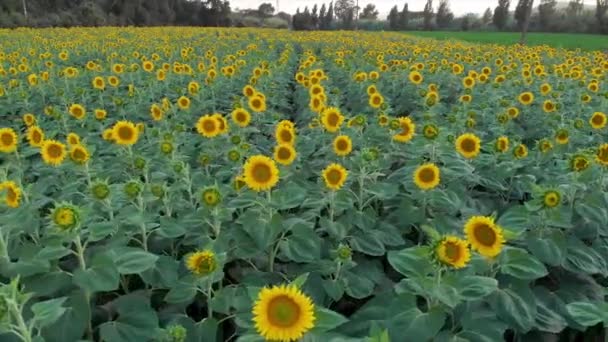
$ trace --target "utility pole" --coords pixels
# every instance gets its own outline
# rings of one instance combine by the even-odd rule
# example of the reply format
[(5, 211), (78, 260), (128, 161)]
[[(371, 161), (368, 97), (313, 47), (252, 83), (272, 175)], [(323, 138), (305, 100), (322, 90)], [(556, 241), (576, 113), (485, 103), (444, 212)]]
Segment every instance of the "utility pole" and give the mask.
[(27, 21), (27, 15), (28, 17), (27, 11), (26, 0), (22, 0), (23, 12), (25, 18)]

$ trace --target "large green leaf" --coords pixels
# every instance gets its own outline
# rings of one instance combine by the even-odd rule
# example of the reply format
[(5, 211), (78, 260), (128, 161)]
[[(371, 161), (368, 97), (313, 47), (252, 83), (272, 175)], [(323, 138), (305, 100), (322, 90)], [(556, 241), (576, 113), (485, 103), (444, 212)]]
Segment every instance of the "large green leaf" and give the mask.
[(532, 280), (546, 276), (548, 272), (545, 266), (537, 259), (533, 256), (527, 253), (525, 250), (517, 248), (509, 248), (504, 250), (500, 257), (500, 268), (501, 272), (510, 275), (519, 279)]
[(309, 262), (320, 259), (321, 253), (321, 240), (311, 227), (306, 224), (296, 224), (291, 229), (292, 234), (280, 242), (279, 246), (283, 254), (288, 257), (291, 261), (298, 262)]
[(55, 322), (65, 313), (66, 309), (63, 305), (67, 298), (68, 297), (60, 297), (33, 304), (31, 308), (32, 312), (34, 315), (34, 321), (36, 322), (36, 326), (40, 328), (45, 327)]
[(315, 316), (316, 318), (314, 330), (317, 331), (329, 331), (334, 329), (347, 322), (349, 320), (340, 314), (331, 310), (321, 307), (317, 307), (315, 310)]
[(112, 291), (118, 288), (120, 275), (113, 260), (109, 255), (101, 254), (94, 257), (88, 269), (84, 270), (79, 269), (74, 272), (73, 282), (84, 290), (92, 293), (102, 291)]
[(608, 326), (608, 304), (604, 303), (576, 302), (565, 305), (568, 312), (575, 321), (583, 326), (587, 327), (594, 326), (604, 321), (604, 326)]
[(156, 330), (158, 327), (158, 319), (155, 312), (150, 306), (147, 298), (134, 294), (121, 297), (114, 302), (118, 313), (118, 319), (101, 324), (99, 327), (101, 341), (114, 342), (126, 342), (148, 340), (153, 338), (156, 334)]
[(433, 271), (433, 266), (430, 260), (430, 251), (428, 247), (417, 246), (401, 250), (402, 251), (393, 251), (388, 253), (388, 260), (392, 267), (404, 276), (425, 276)]
[(492, 295), (490, 303), (492, 304), (492, 308), (496, 311), (498, 317), (509, 324), (513, 328), (520, 332), (528, 332), (535, 326), (536, 310), (536, 304), (533, 296), (520, 288), (516, 291), (508, 288), (498, 290)]
[(114, 261), (120, 274), (137, 274), (152, 268), (158, 259), (158, 256), (138, 248), (125, 247), (123, 248), (118, 248), (113, 250), (115, 257)]

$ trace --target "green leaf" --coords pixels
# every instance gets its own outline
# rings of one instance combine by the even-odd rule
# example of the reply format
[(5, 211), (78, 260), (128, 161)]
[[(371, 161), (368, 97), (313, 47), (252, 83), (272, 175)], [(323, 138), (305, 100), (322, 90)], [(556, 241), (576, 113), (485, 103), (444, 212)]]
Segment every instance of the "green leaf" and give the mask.
[(528, 249), (534, 256), (544, 263), (553, 266), (557, 266), (561, 265), (564, 259), (564, 252), (567, 247), (567, 243), (563, 233), (557, 230), (537, 238), (536, 237), (527, 239)]
[(386, 252), (385, 247), (379, 236), (374, 231), (370, 231), (364, 232), (359, 231), (350, 241), (350, 245), (354, 250), (362, 253), (367, 255), (376, 256), (383, 256)]
[(310, 273), (305, 273), (299, 276), (290, 283), (290, 285), (297, 286), (295, 287), (301, 288), (306, 282), (308, 278)]
[(424, 276), (432, 272), (434, 268), (430, 260), (430, 251), (428, 247), (417, 246), (398, 251), (392, 251), (388, 253), (388, 260), (392, 267), (404, 276)]
[(76, 341), (82, 337), (91, 318), (91, 308), (83, 290), (77, 289), (71, 295), (66, 303), (66, 312), (54, 324), (50, 325), (43, 329), (42, 337), (43, 335), (46, 342), (57, 342)]
[(348, 321), (349, 320), (340, 314), (328, 309), (321, 307), (317, 307), (315, 311), (315, 316), (316, 318), (314, 330), (317, 331), (329, 331), (334, 329)]
[(196, 295), (197, 291), (197, 287), (194, 285), (193, 281), (188, 281), (192, 278), (185, 277), (173, 286), (170, 290), (165, 296), (164, 300), (165, 302), (173, 304), (190, 303)]
[(560, 313), (565, 304), (553, 293), (543, 287), (537, 287), (533, 290), (535, 297), (537, 306), (536, 325), (536, 329), (542, 331), (556, 334), (561, 332), (568, 324), (564, 317)]
[(93, 223), (87, 226), (87, 230), (89, 233), (88, 238), (87, 236), (88, 241), (92, 242), (99, 241), (116, 232), (118, 226), (114, 222), (110, 222), (104, 221), (106, 222), (101, 222)]
[(490, 302), (498, 317), (509, 324), (518, 331), (524, 333), (529, 331), (533, 328), (535, 323), (536, 309), (535, 303), (533, 295), (529, 295), (521, 289), (517, 291), (510, 289), (500, 289), (494, 293)]
[(45, 301), (36, 303), (32, 305), (31, 309), (34, 315), (34, 320), (39, 328), (47, 326), (54, 323), (56, 321), (63, 315), (66, 310), (62, 305), (66, 301), (67, 297), (59, 297), (61, 298), (52, 299)]
[(516, 248), (507, 248), (501, 255), (501, 259), (500, 266), (501, 272), (520, 279), (529, 280), (534, 280), (546, 276), (548, 272), (545, 266), (537, 259), (522, 249)]
[(145, 271), (153, 267), (158, 259), (158, 256), (137, 248), (123, 247), (125, 248), (114, 249), (116, 257), (115, 257), (114, 261), (120, 274), (137, 274)]
[(430, 341), (437, 335), (445, 323), (446, 315), (441, 309), (433, 309), (425, 313), (416, 308), (414, 309), (408, 310), (398, 315), (395, 319), (397, 323), (395, 327), (398, 329), (400, 336), (406, 336), (414, 341)]
[[(594, 326), (598, 324), (603, 321), (608, 324), (608, 306), (606, 303), (598, 304), (587, 302), (575, 302), (566, 305), (567, 312), (568, 312), (574, 321), (583, 326), (588, 327)], [(601, 304), (604, 307), (600, 307)]]
[(577, 238), (571, 237), (568, 241), (566, 255), (566, 259), (563, 264), (564, 268), (572, 272), (577, 273), (582, 272), (588, 274), (601, 274), (605, 275), (608, 274), (608, 269), (606, 262), (600, 254), (592, 248), (588, 246)]
[(458, 279), (458, 284), (457, 288), (460, 296), (467, 300), (475, 300), (480, 299), (498, 290), (498, 283), (496, 279), (487, 277), (471, 275), (467, 275)]
[(112, 258), (102, 253), (94, 258), (89, 268), (85, 270), (77, 269), (74, 273), (73, 279), (75, 284), (84, 290), (91, 293), (98, 292), (105, 292), (112, 291), (118, 288), (119, 280), (120, 276)]
[(518, 234), (522, 233), (529, 228), (531, 217), (532, 214), (522, 205), (521, 205), (511, 207), (498, 218), (497, 224), (507, 230), (514, 232)]
[(309, 262), (320, 259), (321, 255), (321, 240), (311, 227), (309, 225), (299, 224), (295, 224), (291, 230), (292, 234), (285, 239), (281, 241), (279, 245), (282, 253), (291, 260), (297, 262)]
[(272, 218), (271, 223), (265, 220), (269, 215), (263, 213), (258, 210), (251, 208), (239, 216), (237, 222), (241, 224), (243, 229), (250, 237), (259, 249), (265, 250), (272, 244), (274, 243), (283, 228), (282, 218), (280, 214), (275, 214)]
[(275, 208), (281, 210), (285, 210), (295, 208), (299, 206), (303, 203), (307, 196), (307, 190), (295, 183), (291, 182), (285, 186), (273, 191), (271, 199), (272, 203), (270, 204)]
[(46, 246), (40, 250), (37, 256), (37, 258), (45, 260), (56, 260), (61, 258), (71, 253), (69, 249), (62, 245), (57, 245), (59, 246)]
[(120, 297), (115, 302), (119, 317), (113, 321), (104, 323), (99, 326), (100, 337), (102, 341), (113, 342), (147, 341), (155, 337), (158, 326), (158, 319), (155, 312), (149, 305), (149, 299), (133, 294)]

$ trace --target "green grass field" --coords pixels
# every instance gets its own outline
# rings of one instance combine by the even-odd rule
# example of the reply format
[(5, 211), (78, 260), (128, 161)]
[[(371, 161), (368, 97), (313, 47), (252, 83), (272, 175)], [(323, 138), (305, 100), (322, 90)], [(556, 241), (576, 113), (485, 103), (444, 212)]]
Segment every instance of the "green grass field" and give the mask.
[[(580, 48), (586, 50), (608, 50), (608, 36), (602, 35), (580, 34), (542, 33), (530, 33), (527, 40), (529, 45), (547, 45), (564, 48), (573, 49)], [(458, 32), (436, 31), (412, 31), (407, 34), (424, 37), (439, 39), (455, 39), (472, 42), (501, 44), (504, 45), (514, 44), (519, 42), (520, 34), (512, 32)]]

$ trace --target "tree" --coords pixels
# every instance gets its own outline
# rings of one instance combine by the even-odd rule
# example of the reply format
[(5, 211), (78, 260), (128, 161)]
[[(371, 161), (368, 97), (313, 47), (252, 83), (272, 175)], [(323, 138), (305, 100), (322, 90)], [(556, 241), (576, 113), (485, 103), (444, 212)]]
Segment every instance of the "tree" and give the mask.
[(484, 13), (482, 19), (482, 23), (483, 25), (487, 25), (492, 22), (492, 11), (490, 7), (488, 7)]
[(275, 9), (272, 5), (271, 3), (261, 3), (258, 8), (258, 12), (260, 17), (265, 18), (273, 16)]
[(399, 30), (399, 12), (397, 6), (395, 5), (391, 10), (387, 18), (389, 25), (389, 29), (392, 30)]
[(360, 16), (361, 20), (362, 19), (376, 20), (378, 16), (379, 12), (374, 4), (367, 4), (364, 8)]
[(436, 15), (436, 21), (438, 26), (442, 28), (448, 27), (454, 18), (454, 16), (450, 9), (449, 4), (449, 0), (440, 0)]
[(568, 4), (567, 11), (569, 15), (577, 17), (583, 12), (584, 6), (584, 0), (571, 0)]
[(334, 10), (333, 1), (331, 1), (325, 19), (325, 27), (326, 29), (330, 29), (334, 18)]
[(402, 30), (407, 30), (408, 26), (409, 18), (409, 10), (408, 3), (405, 3), (403, 8), (401, 12), (399, 14), (399, 28)]
[(531, 16), (532, 9), (534, 4), (534, 0), (530, 0), (530, 4), (525, 7), (525, 11), (524, 15), (525, 15), (521, 31), (520, 44), (525, 45), (526, 43), (526, 38), (529, 25)]
[(607, 16), (608, 8), (608, 0), (596, 0), (596, 18), (598, 26), (598, 29), (600, 33), (608, 33), (608, 20)]
[(510, 4), (510, 0), (498, 0), (498, 6), (495, 8), (493, 18), (493, 23), (499, 30), (503, 30), (506, 26), (508, 18)]
[(554, 18), (556, 13), (556, 7), (557, 3), (556, 0), (542, 0), (538, 7), (539, 15), (539, 19), (541, 28), (546, 31), (549, 31), (554, 22)]
[(433, 12), (433, 0), (427, 0), (423, 11), (423, 15), (424, 29), (427, 30), (431, 30), (432, 28), (432, 21), (434, 13)]
[(313, 7), (311, 14), (311, 23), (314, 29), (316, 29), (318, 26), (319, 21), (318, 8), (317, 4), (316, 3)]
[(327, 9), (325, 3), (323, 3), (320, 9), (318, 19), (318, 27), (319, 29), (323, 29), (325, 28), (324, 25), (326, 13)]
[(531, 8), (532, 8), (532, 0), (519, 0), (516, 6), (516, 8), (514, 13), (514, 17), (516, 21), (518, 29), (521, 30), (523, 29), (524, 23), (526, 21)]
[(334, 6), (334, 10), (336, 17), (343, 21), (343, 22), (347, 20), (350, 15), (354, 15), (354, 9), (355, 5), (354, 0), (337, 0)]

